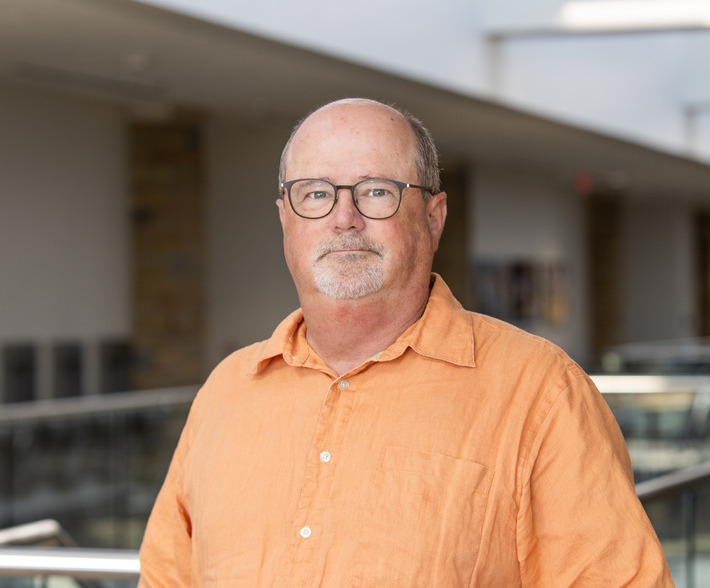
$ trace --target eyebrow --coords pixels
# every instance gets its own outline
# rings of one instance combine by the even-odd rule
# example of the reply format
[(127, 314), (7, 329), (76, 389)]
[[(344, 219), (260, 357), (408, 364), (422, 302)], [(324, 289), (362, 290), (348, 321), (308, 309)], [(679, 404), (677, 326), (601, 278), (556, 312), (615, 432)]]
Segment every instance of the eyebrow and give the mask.
[[(359, 175), (356, 182), (361, 181), (378, 178), (381, 179), (386, 179), (386, 176), (380, 175), (373, 175), (369, 174), (365, 175)], [(337, 183), (332, 177), (328, 176), (321, 176), (315, 179), (327, 181), (335, 185), (343, 185)]]

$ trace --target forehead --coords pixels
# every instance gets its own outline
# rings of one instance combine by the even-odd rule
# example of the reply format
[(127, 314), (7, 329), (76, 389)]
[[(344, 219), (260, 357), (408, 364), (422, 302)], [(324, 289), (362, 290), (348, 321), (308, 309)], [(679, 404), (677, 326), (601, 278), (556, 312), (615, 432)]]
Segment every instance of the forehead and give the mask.
[(287, 170), (296, 174), (308, 173), (322, 177), (332, 169), (340, 173), (359, 173), (364, 176), (389, 172), (409, 173), (414, 168), (415, 152), (415, 136), (408, 121), (397, 112), (382, 104), (333, 104), (318, 111), (305, 120), (293, 138), (286, 159)]

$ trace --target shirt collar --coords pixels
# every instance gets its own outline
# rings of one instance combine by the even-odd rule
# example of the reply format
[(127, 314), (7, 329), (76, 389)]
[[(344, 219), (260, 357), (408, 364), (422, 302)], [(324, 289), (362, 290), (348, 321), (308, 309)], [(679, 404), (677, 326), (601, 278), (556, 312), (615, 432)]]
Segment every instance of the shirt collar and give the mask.
[(382, 354), (381, 360), (393, 359), (403, 353), (407, 347), (422, 355), (435, 359), (466, 367), (475, 367), (475, 356), (473, 314), (465, 310), (455, 298), (442, 278), (436, 274), (432, 274), (432, 285), (428, 302), (422, 317), (403, 333), (395, 343)]
[[(432, 285), (428, 302), (422, 317), (410, 327), (386, 350), (379, 357), (380, 361), (393, 360), (409, 348), (422, 355), (466, 367), (475, 367), (473, 324), (473, 315), (464, 309), (454, 297), (442, 278), (436, 274), (432, 274)], [(275, 330), (270, 339), (262, 342), (249, 372), (255, 374), (261, 371), (275, 357), (281, 356), (288, 365), (303, 366), (315, 359), (305, 337), (305, 325), (302, 312), (299, 308), (283, 320)]]
[(253, 363), (248, 373), (255, 374), (261, 371), (274, 357), (282, 356), (288, 365), (303, 365), (310, 354), (310, 349), (305, 337), (305, 325), (302, 310), (299, 308), (286, 317), (277, 327), (270, 338), (260, 343)]

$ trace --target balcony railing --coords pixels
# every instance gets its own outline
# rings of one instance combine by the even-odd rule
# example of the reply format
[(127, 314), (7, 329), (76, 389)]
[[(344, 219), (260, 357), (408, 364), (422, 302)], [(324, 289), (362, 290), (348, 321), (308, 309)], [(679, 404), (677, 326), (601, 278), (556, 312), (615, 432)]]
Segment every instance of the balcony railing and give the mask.
[[(5, 588), (27, 586), (26, 581), (31, 581), (33, 586), (52, 587), (61, 580), (61, 587), (74, 586), (85, 588), (114, 588), (135, 586), (140, 574), (139, 554), (134, 550), (85, 549), (75, 547), (75, 542), (56, 520), (43, 520), (0, 531), (0, 587)], [(35, 583), (36, 579), (42, 579), (42, 583)]]
[(624, 434), (634, 468), (637, 492), (662, 543), (676, 586), (690, 588), (710, 587), (710, 376), (623, 375), (619, 376), (594, 376), (594, 380), (612, 409)]
[[(134, 550), (81, 549), (69, 547), (40, 548), (34, 547), (0, 547), (0, 577), (41, 577), (64, 576), (79, 580), (124, 580), (137, 582), (140, 572), (139, 553)], [(644, 504), (688, 494), (710, 485), (710, 461), (699, 465), (637, 484), (637, 494)], [(0, 533), (0, 545), (3, 539), (25, 543), (44, 542), (53, 539), (61, 543), (72, 542), (64, 530), (54, 521), (41, 521), (34, 524), (26, 525)], [(693, 578), (697, 575), (689, 566), (685, 573), (688, 578)], [(696, 512), (687, 512), (689, 521), (695, 521)], [(693, 581), (685, 584), (692, 587), (697, 584)], [(689, 562), (694, 563), (694, 559), (690, 557)]]
[[(52, 542), (63, 547), (47, 548), (48, 539), (38, 540), (42, 547), (30, 547), (26, 541), (4, 541), (15, 545), (0, 547), (0, 588), (32, 586), (68, 586), (67, 578), (76, 578), (74, 586), (121, 588), (135, 586), (139, 571), (137, 546), (148, 514), (196, 389), (183, 389), (89, 397), (4, 406), (0, 414), (0, 471), (9, 473), (0, 480), (0, 528), (32, 520), (29, 515), (58, 516), (82, 545), (101, 545), (107, 549), (80, 550), (66, 538)], [(710, 377), (622, 376), (597, 376), (593, 378), (610, 405), (626, 437), (635, 472), (638, 493), (661, 540), (677, 587), (710, 587)], [(7, 583), (62, 576), (66, 583)], [(51, 526), (44, 522), (46, 534), (52, 535)]]
[(134, 550), (118, 550), (70, 548), (6, 547), (0, 549), (0, 576), (30, 576), (34, 577), (67, 576), (76, 579), (104, 580), (109, 579), (131, 580), (138, 581), (140, 570), (138, 552)]
[(57, 519), (80, 545), (114, 549), (137, 549), (145, 523), (162, 481), (192, 400), (196, 392), (196, 386), (127, 393), (99, 395), (3, 405), (0, 411), (0, 529), (44, 519)]

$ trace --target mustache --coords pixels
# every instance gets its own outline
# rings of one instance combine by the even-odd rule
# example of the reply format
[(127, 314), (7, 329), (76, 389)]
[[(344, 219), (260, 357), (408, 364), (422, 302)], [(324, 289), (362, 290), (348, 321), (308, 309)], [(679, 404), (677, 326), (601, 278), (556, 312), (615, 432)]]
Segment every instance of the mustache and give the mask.
[(321, 244), (317, 250), (315, 257), (316, 261), (335, 251), (351, 249), (368, 251), (376, 254), (381, 257), (384, 252), (384, 248), (381, 244), (370, 241), (364, 237), (351, 235), (349, 236), (340, 237), (326, 243)]

